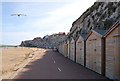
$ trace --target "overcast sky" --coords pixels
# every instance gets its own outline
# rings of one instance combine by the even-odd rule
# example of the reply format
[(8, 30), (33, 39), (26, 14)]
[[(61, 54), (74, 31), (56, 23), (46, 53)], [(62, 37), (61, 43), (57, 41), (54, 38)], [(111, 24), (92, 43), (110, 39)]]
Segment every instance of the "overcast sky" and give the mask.
[[(48, 34), (49, 35), (53, 33), (62, 32), (69, 32), (70, 29), (72, 25), (72, 21), (73, 22), (88, 8), (92, 5), (93, 5), (96, 0), (48, 0), (35, 0), (37, 1), (29, 0), (20, 1), (18, 0), (16, 3), (15, 0), (9, 0), (9, 3), (7, 0), (3, 0), (5, 1), (0, 3), (0, 4), (2, 3), (2, 40), (2, 44), (13, 45), (18, 45), (22, 42), (21, 41), (27, 40), (31, 40), (35, 37), (42, 37)], [(28, 15), (26, 16), (19, 16), (21, 17), (15, 16), (11, 16), (11, 14), (16, 14), (19, 13)], [(1, 23), (0, 25), (1, 27)]]

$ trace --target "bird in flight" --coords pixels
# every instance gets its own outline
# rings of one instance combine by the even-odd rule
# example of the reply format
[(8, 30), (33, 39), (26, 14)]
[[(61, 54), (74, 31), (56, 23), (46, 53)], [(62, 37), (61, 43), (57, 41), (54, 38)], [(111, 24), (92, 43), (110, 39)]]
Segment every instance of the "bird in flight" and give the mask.
[(11, 16), (28, 16), (25, 14), (11, 14)]

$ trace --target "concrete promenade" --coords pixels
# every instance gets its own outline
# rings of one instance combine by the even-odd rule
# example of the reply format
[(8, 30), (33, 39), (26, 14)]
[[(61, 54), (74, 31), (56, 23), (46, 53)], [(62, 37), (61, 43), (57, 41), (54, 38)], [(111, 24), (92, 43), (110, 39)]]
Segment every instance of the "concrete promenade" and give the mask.
[(100, 75), (80, 65), (75, 63), (72, 61), (66, 58), (59, 53), (57, 52), (53, 52), (52, 50), (48, 50), (41, 54), (43, 55), (39, 54), (36, 57), (24, 67), (23, 68), (14, 79), (99, 79), (103, 80), (104, 79), (105, 81), (109, 81), (108, 79), (103, 76)]

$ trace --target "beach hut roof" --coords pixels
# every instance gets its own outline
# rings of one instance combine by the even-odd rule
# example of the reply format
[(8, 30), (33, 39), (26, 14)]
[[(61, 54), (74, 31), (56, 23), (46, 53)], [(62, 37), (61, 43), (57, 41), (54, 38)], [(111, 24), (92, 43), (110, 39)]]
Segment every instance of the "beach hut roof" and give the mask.
[(97, 34), (101, 36), (102, 37), (107, 30), (105, 30), (93, 29), (92, 31)]
[(71, 42), (70, 41), (70, 39), (67, 39), (67, 43)]
[[(120, 26), (120, 21), (118, 21), (107, 31), (104, 35), (104, 37), (107, 37), (113, 30), (119, 26)], [(119, 31), (119, 30), (118, 29), (118, 31)]]
[(86, 35), (87, 34), (79, 34), (79, 36), (83, 38), (84, 40), (86, 36)]
[(85, 40), (87, 40), (92, 33), (94, 33), (101, 37), (103, 37), (104, 33), (108, 30), (104, 30), (94, 29), (92, 31), (91, 29), (91, 33), (90, 31), (87, 36), (86, 35)]
[(71, 43), (72, 38), (70, 38), (69, 40)]
[(76, 37), (71, 37), (70, 41), (71, 43), (72, 39), (75, 41), (76, 41)]
[(75, 41), (77, 37), (73, 37), (74, 41)]
[(87, 34), (79, 34), (76, 39), (76, 42), (80, 36), (83, 40), (84, 40)]

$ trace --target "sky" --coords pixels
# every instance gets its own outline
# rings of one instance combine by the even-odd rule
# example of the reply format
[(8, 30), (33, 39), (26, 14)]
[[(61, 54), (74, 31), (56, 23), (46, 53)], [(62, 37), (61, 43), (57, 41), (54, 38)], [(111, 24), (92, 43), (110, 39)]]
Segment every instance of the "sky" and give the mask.
[[(16, 0), (3, 0), (0, 4), (2, 4), (1, 8), (0, 6), (0, 11), (3, 13), (0, 13), (2, 17), (0, 17), (1, 18), (0, 21), (0, 27), (2, 27), (0, 31), (0, 36), (2, 40), (1, 40), (0, 44), (11, 45), (20, 45), (21, 41), (27, 40), (31, 40), (36, 37), (42, 37), (46, 35), (50, 35), (54, 33), (63, 32), (69, 32), (73, 22), (84, 12), (91, 6), (93, 5), (96, 0), (23, 0), (25, 1), (20, 0), (14, 1)], [(11, 16), (11, 14), (18, 14), (16, 13), (25, 14), (28, 16)]]

